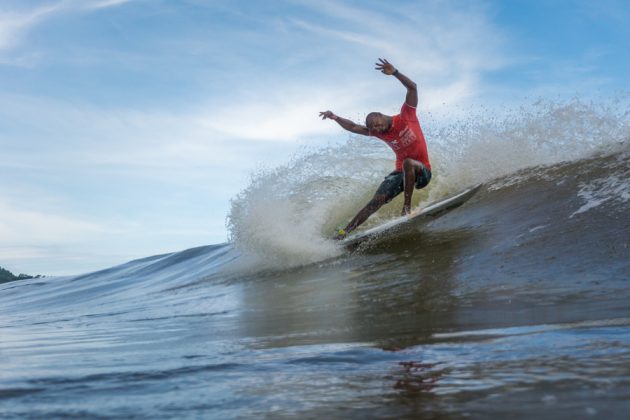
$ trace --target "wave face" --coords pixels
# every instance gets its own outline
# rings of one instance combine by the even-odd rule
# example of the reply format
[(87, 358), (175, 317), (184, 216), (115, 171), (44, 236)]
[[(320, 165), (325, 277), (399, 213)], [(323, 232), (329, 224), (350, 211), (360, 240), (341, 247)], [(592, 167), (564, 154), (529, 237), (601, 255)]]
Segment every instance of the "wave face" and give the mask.
[[(287, 268), (313, 263), (341, 255), (342, 251), (327, 239), (340, 227), (344, 226), (370, 198), (382, 180), (393, 168), (393, 153), (379, 140), (359, 136), (351, 138), (344, 144), (302, 153), (287, 164), (270, 170), (262, 170), (252, 176), (252, 183), (233, 200), (228, 222), (231, 240), (241, 252), (247, 255), (255, 269), (270, 268)], [(618, 98), (610, 102), (617, 105), (599, 105), (577, 99), (566, 102), (539, 101), (529, 106), (505, 112), (501, 117), (482, 111), (471, 112), (469, 119), (448, 125), (439, 125), (428, 116), (420, 116), (428, 140), (434, 176), (429, 187), (414, 194), (414, 206), (433, 201), (477, 183), (490, 181), (532, 167), (582, 159), (595, 154), (611, 154), (623, 150), (630, 136), (630, 114), (623, 105), (629, 98)], [(369, 219), (365, 227), (373, 226), (400, 214), (402, 194)]]
[[(499, 146), (495, 155), (484, 152), (482, 143), (502, 142), (500, 129), (484, 134), (468, 126), (444, 131), (445, 143), (433, 146), (434, 164), (441, 177), (416, 200), (433, 199), (480, 180), (486, 184), (468, 203), (419, 228), (385, 241), (373, 242), (349, 254), (323, 238), (331, 218), (353, 213), (364, 192), (377, 183), (389, 164), (373, 146), (360, 149), (364, 164), (350, 163), (339, 152), (357, 153), (354, 142), (313, 153), (284, 167), (261, 174), (235, 201), (230, 217), (234, 243), (208, 246), (142, 259), (86, 275), (18, 281), (0, 285), (0, 413), (7, 418), (46, 417), (240, 418), (245, 417), (479, 417), (562, 418), (580, 416), (623, 418), (630, 410), (630, 189), (630, 141), (619, 137), (627, 127), (619, 120), (593, 137), (565, 136), (575, 139), (575, 148), (548, 139), (543, 153), (538, 145)], [(592, 129), (595, 122), (575, 103), (566, 110)], [(447, 139), (459, 131), (463, 138), (479, 138), (456, 150)], [(528, 116), (505, 133), (527, 127)], [(398, 212), (395, 204), (379, 218)], [(330, 200), (347, 192), (352, 198)]]

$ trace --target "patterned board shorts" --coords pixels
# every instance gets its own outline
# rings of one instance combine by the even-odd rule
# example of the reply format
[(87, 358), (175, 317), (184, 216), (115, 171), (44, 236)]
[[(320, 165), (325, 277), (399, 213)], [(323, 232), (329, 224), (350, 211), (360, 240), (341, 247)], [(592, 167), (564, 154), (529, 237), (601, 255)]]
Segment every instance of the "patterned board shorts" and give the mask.
[[(375, 195), (384, 195), (388, 197), (386, 202), (388, 202), (404, 191), (404, 171), (393, 171), (385, 177), (378, 189)], [(420, 189), (426, 187), (429, 183), (431, 179), (431, 171), (421, 164), (422, 168), (416, 177), (415, 188)]]

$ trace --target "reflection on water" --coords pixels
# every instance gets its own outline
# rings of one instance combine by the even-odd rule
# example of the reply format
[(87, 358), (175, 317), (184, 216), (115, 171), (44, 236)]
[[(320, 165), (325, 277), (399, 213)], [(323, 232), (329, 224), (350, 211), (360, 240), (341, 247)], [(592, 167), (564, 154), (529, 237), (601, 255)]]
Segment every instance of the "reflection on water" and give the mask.
[(270, 347), (332, 342), (372, 342), (381, 347), (398, 348), (428, 338), (435, 331), (448, 327), (457, 309), (457, 297), (451, 293), (455, 280), (456, 261), (462, 257), (460, 250), (476, 239), (473, 232), (463, 230), (442, 236), (430, 234), (406, 243), (381, 244), (378, 252), (354, 257), (282, 273), (248, 282), (242, 293), (244, 311), (240, 313), (239, 325), (243, 337), (256, 337), (257, 346)]

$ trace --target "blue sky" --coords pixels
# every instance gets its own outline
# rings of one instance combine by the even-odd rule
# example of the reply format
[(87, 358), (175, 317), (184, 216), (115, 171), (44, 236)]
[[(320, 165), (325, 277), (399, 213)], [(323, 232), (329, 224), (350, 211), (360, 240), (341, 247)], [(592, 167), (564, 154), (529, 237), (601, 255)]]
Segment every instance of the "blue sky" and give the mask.
[(254, 169), (282, 164), (305, 145), (318, 146), (348, 138), (337, 126), (318, 119), (317, 112), (328, 109), (356, 120), (370, 110), (395, 111), (403, 94), (400, 87), (372, 69), (376, 57), (386, 57), (421, 86), (420, 108), (441, 118), (453, 118), (470, 104), (493, 107), (540, 97), (590, 96), (626, 89), (630, 70), (630, 4), (626, 1), (519, 1), (282, 1), (50, 0), (46, 1), (2, 0), (0, 14), (0, 265), (19, 273), (68, 274), (102, 268), (135, 258), (227, 240), (225, 224), (230, 199), (246, 186)]

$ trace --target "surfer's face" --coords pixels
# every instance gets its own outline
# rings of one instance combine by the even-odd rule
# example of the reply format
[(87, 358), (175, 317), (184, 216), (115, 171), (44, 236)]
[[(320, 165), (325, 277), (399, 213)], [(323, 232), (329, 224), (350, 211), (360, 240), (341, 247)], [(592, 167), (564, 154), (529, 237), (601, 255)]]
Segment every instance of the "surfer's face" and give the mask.
[(366, 121), (366, 125), (369, 131), (379, 134), (383, 134), (389, 130), (390, 122), (388, 117), (380, 113), (376, 112), (373, 112), (367, 115)]

